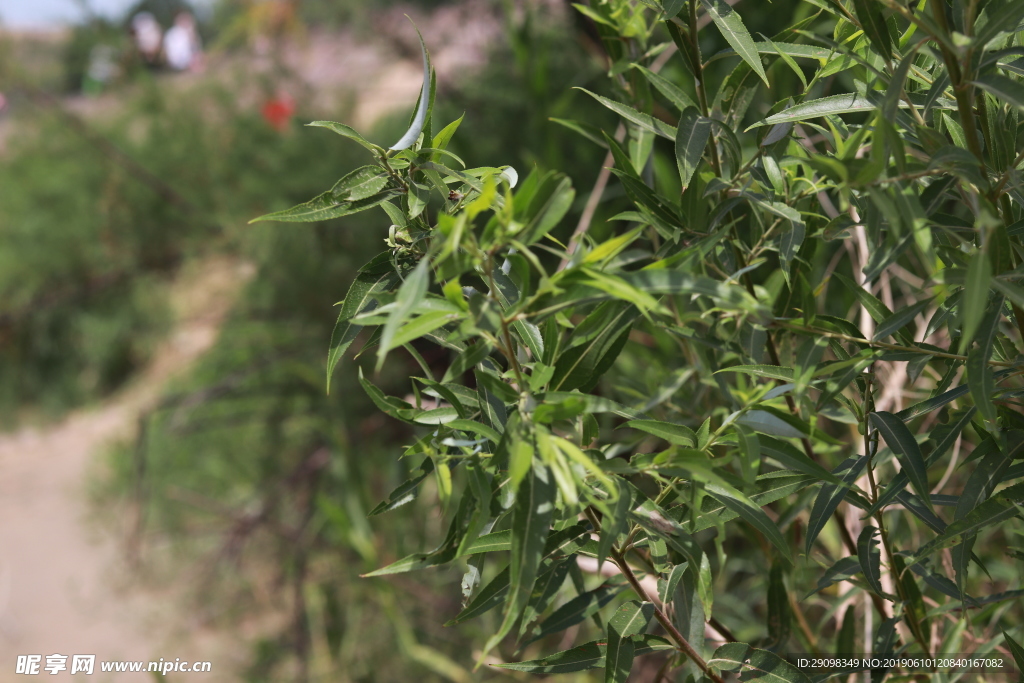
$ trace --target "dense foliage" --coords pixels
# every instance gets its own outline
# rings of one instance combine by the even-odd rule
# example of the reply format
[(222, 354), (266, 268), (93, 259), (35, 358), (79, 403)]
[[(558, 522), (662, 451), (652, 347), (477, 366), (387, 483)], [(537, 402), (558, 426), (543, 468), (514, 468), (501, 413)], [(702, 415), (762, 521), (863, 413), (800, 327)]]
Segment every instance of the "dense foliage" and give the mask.
[[(382, 577), (455, 562), (466, 570), (459, 623), (495, 610), (499, 616), (480, 659), (513, 652), (592, 619), (600, 635), (562, 652), (500, 666), (540, 674), (604, 667), (606, 681), (625, 681), (636, 657), (650, 654), (670, 677), (819, 680), (842, 671), (809, 672), (785, 660), (791, 653), (994, 653), (1023, 667), (1022, 651), (1009, 632), (1020, 624), (1024, 420), (1021, 416), (1022, 211), (1024, 4), (1011, 0), (823, 0), (776, 7), (793, 11), (791, 26), (768, 38), (722, 0), (604, 0), (577, 7), (601, 37), (614, 97), (586, 94), (621, 118), (616, 131), (597, 127), (597, 119), (560, 122), (607, 151), (611, 175), (633, 205), (605, 222), (586, 211), (570, 237), (563, 219), (576, 200), (569, 177), (539, 168), (519, 176), (508, 166), (465, 168), (447, 148), (461, 123), (432, 120), (433, 80), (426, 77), (417, 114), (400, 142), (385, 150), (341, 123), (314, 123), (359, 143), (370, 161), (306, 204), (263, 218), (321, 222), (379, 206), (389, 218), (388, 249), (365, 265), (345, 295), (331, 345), (328, 378), (355, 341), (376, 349), (378, 371), (404, 351), (421, 365), (404, 398), (387, 395), (362, 371), (358, 380), (381, 412), (419, 429), (401, 452), (415, 474), (370, 514), (401, 508), (431, 479), (451, 523), (437, 548), (406, 556), (370, 574)], [(965, 672), (923, 668), (937, 680), (956, 680)], [(447, 362), (426, 361), (426, 348), (446, 349)], [(597, 587), (584, 574), (585, 568), (608, 573)], [(589, 201), (599, 203), (605, 184), (599, 181)], [(872, 681), (901, 672), (875, 668)]]

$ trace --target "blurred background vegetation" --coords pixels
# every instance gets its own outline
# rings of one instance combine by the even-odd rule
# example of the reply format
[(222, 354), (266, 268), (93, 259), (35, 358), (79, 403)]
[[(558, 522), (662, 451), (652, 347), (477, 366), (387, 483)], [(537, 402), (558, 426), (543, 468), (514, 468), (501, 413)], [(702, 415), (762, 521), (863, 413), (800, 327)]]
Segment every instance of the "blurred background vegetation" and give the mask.
[[(157, 408), (141, 417), (138, 439), (114, 447), (97, 498), (129, 501), (135, 516), (127, 543), (143, 572), (162, 580), (192, 565), (205, 567), (191, 599), (206, 621), (228, 628), (268, 609), (284, 616), (252, 649), (245, 680), (455, 681), (505, 679), (496, 671), (467, 672), (467, 656), (494, 624), (438, 628), (460, 608), (459, 573), (424, 572), (383, 580), (356, 577), (399, 556), (428, 548), (443, 535), (429, 478), (419, 500), (384, 516), (368, 518), (366, 513), (411, 474), (399, 454), (411, 436), (375, 410), (356, 384), (349, 359), (325, 396), (324, 373), (335, 305), (359, 266), (383, 247), (389, 221), (376, 212), (311, 226), (246, 224), (257, 215), (307, 200), (365, 161), (356, 145), (301, 124), (318, 119), (350, 121), (356, 95), (332, 81), (333, 94), (288, 55), (317, 41), (341, 50), (378, 50), (384, 62), (401, 59), (395, 36), (410, 33), (401, 13), (416, 17), (429, 45), (440, 47), (444, 11), (496, 22), (501, 33), (473, 63), (441, 74), (435, 120), (442, 124), (466, 114), (451, 148), (471, 166), (513, 164), (522, 176), (534, 165), (562, 170), (572, 178), (579, 200), (556, 237), (568, 238), (601, 166), (605, 150), (548, 120), (580, 118), (611, 133), (616, 121), (572, 86), (605, 92), (605, 61), (593, 26), (561, 1), (503, 2), (312, 0), (224, 0), (199, 17), (209, 62), (203, 74), (171, 75), (145, 68), (133, 57), (126, 28), (137, 11), (149, 11), (166, 27), (185, 0), (143, 0), (121, 18), (94, 17), (56, 37), (5, 32), (0, 39), (0, 90), (9, 102), (0, 115), (0, 416), (8, 428), (20, 422), (55, 420), (72, 408), (97, 403), (131, 381), (170, 331), (168, 285), (187, 265), (217, 255), (252, 263), (256, 273), (237, 299), (213, 349), (192, 370), (172, 380)], [(810, 2), (743, 3), (745, 23), (767, 34), (813, 12)], [(98, 46), (107, 46), (117, 73), (87, 96), (81, 94)], [(366, 137), (385, 142), (403, 130), (409, 107), (378, 121)], [(619, 188), (611, 187), (591, 231), (600, 238), (602, 221), (625, 208)], [(406, 374), (396, 361), (379, 383), (401, 393)], [(295, 109), (283, 122), (267, 116), (266, 103), (287, 100)], [(643, 368), (628, 368), (642, 394)], [(530, 647), (552, 652), (558, 644), (541, 642)], [(376, 46), (352, 37), (377, 34)], [(707, 51), (721, 49), (709, 31)], [(475, 31), (471, 22), (453, 30)]]

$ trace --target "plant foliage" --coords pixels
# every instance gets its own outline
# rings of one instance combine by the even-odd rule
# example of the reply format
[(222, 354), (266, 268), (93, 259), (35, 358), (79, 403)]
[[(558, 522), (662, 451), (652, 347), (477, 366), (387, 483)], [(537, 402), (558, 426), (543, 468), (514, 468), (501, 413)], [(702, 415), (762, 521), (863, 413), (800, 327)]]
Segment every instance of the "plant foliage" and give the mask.
[[(368, 576), (386, 576), (455, 562), (466, 568), (462, 622), (493, 610), (498, 617), (480, 659), (515, 640), (520, 648), (591, 620), (600, 631), (595, 640), (502, 667), (546, 675), (603, 667), (606, 681), (625, 681), (637, 657), (662, 657), (663, 669), (718, 681), (733, 671), (745, 680), (808, 681), (812, 675), (785, 660), (788, 653), (994, 653), (1020, 657), (1009, 630), (1021, 622), (1021, 505), (1024, 501), (1024, 421), (1021, 416), (1024, 234), (1024, 80), (1024, 4), (1014, 0), (820, 0), (800, 4), (789, 27), (769, 38), (724, 0), (603, 0), (576, 7), (601, 37), (614, 97), (583, 93), (619, 117), (617, 132), (585, 120), (561, 122), (607, 150), (610, 173), (632, 205), (602, 226), (583, 218), (570, 236), (562, 221), (578, 199), (568, 176), (535, 168), (522, 178), (510, 167), (466, 168), (447, 148), (460, 123), (432, 121), (435, 89), (428, 66), (409, 148), (386, 150), (341, 123), (314, 123), (361, 145), (372, 161), (308, 203), (262, 218), (314, 222), (380, 206), (390, 221), (386, 250), (363, 267), (341, 304), (327, 365), (330, 377), (355, 342), (376, 350), (377, 370), (403, 348), (422, 365), (404, 398), (388, 395), (362, 370), (358, 381), (380, 411), (419, 430), (401, 455), (417, 463), (416, 474), (373, 512), (384, 512), (411, 500), (431, 476), (450, 525), (438, 547), (396, 560)], [(590, 589), (580, 569), (604, 565), (612, 576)], [(426, 343), (447, 350), (443, 369), (422, 359)]]

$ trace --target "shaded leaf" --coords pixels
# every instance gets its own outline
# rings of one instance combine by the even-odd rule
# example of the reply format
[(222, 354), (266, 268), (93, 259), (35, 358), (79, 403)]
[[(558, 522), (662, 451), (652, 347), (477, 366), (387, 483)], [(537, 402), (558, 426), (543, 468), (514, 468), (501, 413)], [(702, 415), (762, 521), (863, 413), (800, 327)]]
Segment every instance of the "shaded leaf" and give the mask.
[(689, 186), (691, 178), (701, 162), (703, 154), (711, 135), (711, 120), (701, 116), (695, 107), (689, 107), (682, 112), (675, 139), (676, 159), (683, 189)]
[(746, 28), (738, 12), (723, 0), (701, 0), (701, 3), (726, 40), (738, 54), (760, 78), (765, 84), (770, 86), (756, 46), (750, 34)]
[(742, 681), (764, 681), (764, 683), (811, 683), (810, 679), (799, 669), (772, 652), (754, 648), (745, 643), (729, 643), (718, 648), (714, 653), (708, 664), (723, 671), (739, 672)]
[(922, 498), (930, 504), (930, 489), (928, 485), (927, 467), (915, 438), (903, 422), (893, 414), (883, 411), (879, 411), (871, 414), (870, 420), (896, 455), (903, 469), (907, 474), (911, 485)]

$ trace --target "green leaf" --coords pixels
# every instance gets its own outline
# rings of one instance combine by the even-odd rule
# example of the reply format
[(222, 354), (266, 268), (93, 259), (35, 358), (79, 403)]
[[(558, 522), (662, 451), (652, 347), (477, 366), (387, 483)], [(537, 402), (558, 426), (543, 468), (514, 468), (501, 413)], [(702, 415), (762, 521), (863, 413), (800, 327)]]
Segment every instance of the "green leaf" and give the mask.
[(621, 605), (609, 620), (609, 625), (614, 627), (621, 637), (626, 638), (640, 634), (645, 631), (654, 613), (655, 604), (647, 602), (642, 603), (634, 600)]
[(342, 136), (353, 140), (357, 142), (365, 148), (376, 153), (381, 153), (385, 150), (379, 146), (369, 142), (359, 133), (347, 125), (335, 122), (327, 121), (315, 121), (306, 125), (313, 127), (320, 127), (325, 128)]
[(756, 46), (750, 34), (747, 30), (739, 14), (723, 0), (701, 0), (701, 3), (724, 37), (737, 53), (761, 79), (766, 85), (770, 87)]
[(718, 648), (708, 662), (709, 665), (723, 671), (740, 672), (741, 681), (762, 681), (766, 683), (812, 683), (802, 671), (775, 654), (766, 650), (756, 649), (745, 643), (729, 643)]
[(691, 535), (663, 509), (644, 495), (639, 489), (631, 485), (634, 492), (634, 502), (641, 501), (630, 514), (631, 519), (642, 526), (648, 533), (664, 539), (667, 543), (679, 552), (695, 567), (699, 567), (703, 551)]
[(896, 455), (903, 469), (907, 474), (911, 485), (921, 498), (930, 505), (930, 489), (928, 485), (927, 468), (919, 446), (914, 437), (904, 423), (897, 417), (891, 413), (879, 411), (870, 415), (870, 420)]
[(880, 532), (876, 527), (868, 525), (864, 527), (858, 538), (857, 544), (859, 564), (870, 588), (877, 594), (881, 596), (885, 595), (881, 582), (880, 551), (877, 547), (880, 542), (874, 537)]
[(908, 559), (908, 564), (912, 564), (936, 551), (955, 544), (958, 538), (973, 535), (985, 527), (993, 525), (1020, 514), (1021, 503), (1024, 503), (1024, 482), (1003, 490), (993, 497), (979, 505), (961, 519), (947, 526), (945, 530), (934, 539), (917, 550), (912, 558)]
[(772, 649), (780, 648), (785, 644), (789, 636), (791, 623), (791, 611), (788, 594), (785, 584), (783, 566), (778, 563), (772, 563), (769, 575), (769, 584), (767, 594), (767, 604), (768, 608), (767, 621), (767, 629), (769, 636), (769, 644)]
[(345, 216), (357, 213), (381, 204), (396, 194), (388, 189), (367, 197), (353, 201), (347, 201), (337, 198), (332, 191), (325, 192), (311, 200), (288, 209), (264, 215), (249, 221), (249, 224), (264, 221), (299, 222), (317, 222)]
[(409, 413), (413, 412), (413, 407), (405, 401), (394, 397), (388, 396), (371, 382), (365, 378), (360, 367), (358, 373), (359, 382), (371, 400), (381, 411), (390, 416), (405, 421), (409, 422)]
[(393, 151), (399, 151), (407, 149), (416, 143), (422, 131), (427, 118), (430, 101), (431, 79), (431, 64), (428, 52), (421, 33), (417, 27), (416, 29), (420, 41), (423, 66), (423, 79), (417, 109), (409, 127), (399, 140), (389, 148)]
[(399, 290), (394, 303), (394, 309), (390, 311), (382, 332), (378, 354), (377, 370), (381, 368), (388, 352), (400, 344), (392, 343), (399, 329), (405, 324), (415, 308), (426, 296), (429, 284), (429, 260), (424, 257), (407, 277)]
[(502, 570), (484, 588), (479, 591), (471, 602), (451, 620), (444, 625), (451, 626), (480, 615), (502, 604), (509, 587), (510, 568), (507, 566)]
[(897, 332), (910, 323), (916, 316), (930, 305), (932, 299), (930, 298), (907, 307), (902, 307), (891, 316), (882, 321), (877, 327), (873, 339), (875, 341), (880, 341)]
[(606, 107), (618, 114), (623, 118), (645, 130), (672, 141), (676, 138), (676, 129), (651, 115), (640, 112), (629, 106), (596, 94), (583, 88), (577, 87), (576, 89), (584, 92), (592, 97)]
[(992, 276), (990, 261), (987, 254), (978, 249), (972, 256), (968, 266), (963, 295), (958, 305), (958, 309), (961, 332), (961, 352), (965, 351), (973, 339), (985, 313)]
[(966, 365), (968, 386), (979, 412), (988, 420), (996, 420), (996, 410), (991, 397), (995, 391), (995, 383), (992, 370), (988, 365), (988, 360), (984, 349), (976, 347), (969, 351)]
[[(546, 182), (543, 188), (544, 192), (539, 192), (530, 205), (527, 225), (518, 237), (519, 241), (528, 246), (539, 240), (556, 227), (572, 206), (576, 195), (569, 178), (559, 176)], [(520, 192), (527, 189), (524, 185)]]
[(531, 473), (521, 483), (517, 492), (512, 524), (510, 592), (507, 604), (507, 617), (514, 619), (528, 602), (541, 561), (553, 514), (556, 489), (551, 471), (545, 466), (535, 462)]
[(712, 124), (711, 120), (700, 115), (696, 107), (688, 107), (682, 112), (676, 134), (675, 143), (676, 159), (682, 185), (684, 191), (689, 186), (691, 178), (701, 162), (704, 151), (710, 138)]
[(809, 119), (828, 116), (836, 114), (869, 111), (875, 109), (875, 104), (866, 97), (853, 93), (830, 96), (797, 104), (767, 118), (754, 126), (773, 125), (782, 123), (804, 121)]
[(690, 107), (696, 108), (697, 104), (681, 89), (673, 82), (639, 64), (633, 64), (633, 67), (640, 71), (651, 84), (677, 108), (681, 112)]
[(326, 388), (329, 394), (331, 379), (334, 371), (344, 354), (354, 341), (362, 328), (349, 322), (356, 315), (373, 309), (377, 305), (373, 300), (376, 294), (391, 291), (400, 280), (397, 273), (390, 269), (384, 273), (362, 272), (358, 274), (350, 287), (342, 306), (332, 334), (330, 349), (328, 354)]
[(707, 494), (717, 500), (729, 509), (733, 511), (763, 534), (776, 548), (781, 556), (792, 566), (793, 560), (789, 549), (789, 545), (777, 527), (758, 505), (741, 492), (727, 485), (708, 483), (704, 485)]
[(484, 424), (470, 420), (464, 420), (460, 419), (447, 423), (447, 427), (473, 433), (488, 439), (495, 444), (499, 443), (501, 437), (498, 432)]
[(632, 640), (621, 637), (609, 623), (607, 630), (607, 651), (605, 667), (605, 683), (625, 683), (629, 676), (634, 658), (634, 644)]
[(431, 148), (439, 151), (439, 152), (432, 155), (432, 161), (438, 161), (441, 155), (440, 150), (446, 150), (448, 145), (464, 118), (465, 113), (457, 119), (446, 126), (434, 137), (431, 143)]
[(1003, 306), (1003, 297), (998, 294), (989, 305), (975, 335), (976, 347), (970, 350), (966, 365), (968, 386), (980, 413), (988, 420), (996, 420), (996, 411), (991, 399), (995, 391), (995, 378), (988, 364), (994, 349), (994, 341)]
[(789, 470), (794, 470), (811, 476), (818, 480), (844, 486), (843, 481), (812, 460), (805, 454), (788, 443), (780, 441), (770, 437), (759, 438), (763, 454), (776, 460)]
[(563, 584), (575, 559), (570, 557), (558, 561), (546, 563), (550, 565), (546, 570), (542, 571), (536, 582), (529, 602), (522, 616), (519, 634), (520, 638), (532, 624), (535, 619), (546, 610)]
[(389, 349), (397, 348), (417, 339), (424, 337), (431, 332), (447, 324), (454, 324), (466, 317), (462, 314), (445, 311), (432, 311), (418, 316), (403, 325), (394, 334), (389, 343)]
[[(590, 669), (603, 667), (605, 662), (606, 642), (593, 641), (583, 645), (536, 660), (494, 665), (500, 668), (536, 674), (547, 674), (570, 673)], [(634, 657), (654, 652), (674, 649), (674, 646), (662, 637), (649, 635), (631, 637), (634, 647)]]
[(998, 99), (1002, 100), (1020, 110), (1024, 111), (1024, 85), (1006, 76), (993, 72), (978, 77), (973, 83), (985, 90)]
[(609, 302), (600, 306), (579, 324), (568, 340), (566, 349), (561, 354), (555, 364), (555, 371), (549, 386), (554, 390), (566, 391), (578, 388), (588, 392), (619, 354), (624, 345), (634, 320), (639, 316), (639, 310), (634, 306), (619, 302)]
[(892, 55), (892, 40), (884, 18), (875, 0), (853, 0), (854, 11), (865, 33), (875, 50), (888, 62)]
[(467, 346), (465, 350), (459, 353), (446, 371), (442, 379), (442, 383), (446, 383), (459, 378), (466, 372), (470, 370), (485, 359), (493, 348), (485, 341), (481, 341)]
[[(926, 467), (932, 467), (952, 446), (962, 431), (971, 420), (977, 408), (971, 407), (960, 414), (956, 421), (934, 430), (931, 441), (935, 444), (926, 461)], [(876, 512), (892, 502), (910, 481), (905, 470), (901, 470), (887, 485), (875, 504), (865, 512), (865, 516), (873, 516)], [(896, 415), (901, 419), (908, 420), (912, 418), (903, 416), (906, 410)]]
[(380, 167), (369, 165), (355, 170), (343, 177), (332, 187), (331, 192), (338, 201), (355, 201), (365, 199), (374, 195), (381, 191), (387, 183), (389, 177)]
[(720, 369), (715, 373), (730, 372), (735, 372), (769, 378), (786, 382), (794, 382), (796, 378), (795, 372), (792, 368), (770, 365), (741, 365)]
[(1005, 631), (1002, 631), (1006, 645), (1010, 651), (1015, 663), (1018, 671), (1024, 672), (1024, 648)]
[(809, 557), (813, 543), (846, 495), (850, 488), (860, 475), (867, 463), (867, 456), (861, 456), (848, 458), (833, 470), (833, 474), (842, 475), (842, 481), (848, 486), (837, 486), (833, 484), (824, 484), (816, 498), (809, 516), (805, 542), (805, 552)]
[(840, 581), (843, 581), (848, 579), (861, 571), (861, 566), (857, 555), (844, 557), (839, 560), (826, 570), (825, 574), (818, 580), (816, 589), (810, 593), (807, 597), (824, 589)]
[(800, 438), (805, 435), (798, 429), (774, 414), (764, 410), (749, 410), (736, 419), (736, 423), (742, 425), (762, 434), (788, 438)]
[(616, 577), (605, 582), (595, 589), (581, 594), (570, 600), (556, 610), (535, 628), (531, 638), (524, 645), (534, 642), (551, 634), (560, 632), (585, 620), (596, 613), (616, 596), (629, 586), (622, 577)]
[(663, 439), (673, 444), (690, 447), (695, 447), (697, 442), (696, 434), (689, 427), (672, 423), (653, 420), (632, 420), (627, 422), (625, 426), (641, 430)]
[(506, 551), (511, 550), (511, 542), (512, 534), (511, 530), (504, 530), (486, 534), (477, 538), (466, 547), (459, 555), (467, 555), (491, 552)]
[(400, 507), (410, 502), (416, 498), (419, 484), (434, 471), (434, 461), (430, 458), (426, 458), (420, 467), (416, 469), (417, 473), (392, 491), (387, 500), (381, 502), (369, 512), (367, 516), (374, 516)]
[(608, 146), (602, 136), (601, 130), (593, 125), (578, 121), (558, 118), (550, 116), (549, 120), (577, 133), (578, 134), (603, 148)]

